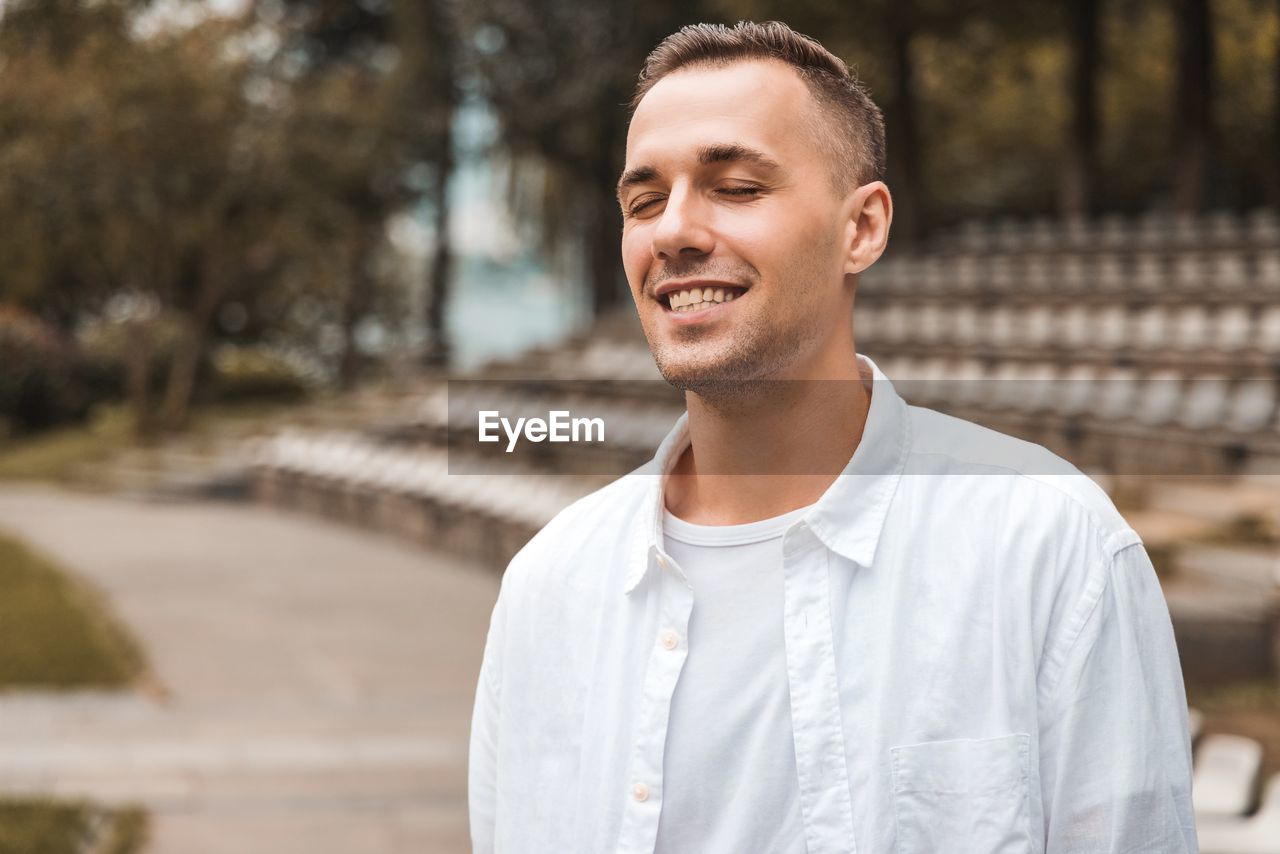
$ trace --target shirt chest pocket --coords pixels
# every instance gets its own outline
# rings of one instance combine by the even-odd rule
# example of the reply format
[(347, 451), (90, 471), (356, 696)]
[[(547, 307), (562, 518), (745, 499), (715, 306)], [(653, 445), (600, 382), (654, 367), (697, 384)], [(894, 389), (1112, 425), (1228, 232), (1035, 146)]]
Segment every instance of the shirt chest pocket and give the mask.
[(890, 748), (894, 805), (897, 828), (896, 854), (1029, 854), (1032, 850), (1028, 824), (1028, 766), (1029, 734), (1016, 733), (987, 739), (963, 739), (929, 742)]

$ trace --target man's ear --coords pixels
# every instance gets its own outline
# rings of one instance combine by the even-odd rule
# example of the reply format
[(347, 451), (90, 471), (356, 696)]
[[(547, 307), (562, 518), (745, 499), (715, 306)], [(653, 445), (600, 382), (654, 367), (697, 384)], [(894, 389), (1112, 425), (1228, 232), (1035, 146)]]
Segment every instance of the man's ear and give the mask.
[(850, 195), (844, 208), (847, 219), (846, 236), (846, 255), (844, 267), (844, 274), (858, 274), (869, 268), (883, 253), (886, 247), (892, 218), (892, 200), (887, 186), (881, 181), (875, 181), (859, 187)]

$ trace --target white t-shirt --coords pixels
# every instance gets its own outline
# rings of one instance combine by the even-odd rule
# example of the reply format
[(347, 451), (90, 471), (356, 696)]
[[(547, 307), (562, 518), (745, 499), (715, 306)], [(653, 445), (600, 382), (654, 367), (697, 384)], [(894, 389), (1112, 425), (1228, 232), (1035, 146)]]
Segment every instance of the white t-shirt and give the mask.
[[(759, 852), (763, 854), (802, 854), (806, 851), (800, 806), (784, 642), (782, 556), (783, 534), (806, 513), (807, 506), (777, 517), (741, 525), (711, 526), (691, 524), (664, 510), (663, 530), (667, 553), (688, 577), (694, 600), (688, 628), (689, 653), (672, 698), (663, 776), (665, 789), (657, 837), (656, 852)], [(723, 700), (734, 696), (731, 710)]]

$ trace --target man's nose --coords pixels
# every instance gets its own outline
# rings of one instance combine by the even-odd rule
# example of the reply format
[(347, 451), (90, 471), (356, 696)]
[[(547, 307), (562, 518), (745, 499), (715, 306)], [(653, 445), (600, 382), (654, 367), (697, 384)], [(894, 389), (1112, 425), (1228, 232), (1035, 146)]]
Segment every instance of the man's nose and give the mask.
[(709, 214), (704, 200), (687, 186), (673, 189), (667, 200), (653, 234), (653, 255), (664, 260), (673, 260), (691, 255), (710, 254), (713, 248), (713, 239), (706, 219)]

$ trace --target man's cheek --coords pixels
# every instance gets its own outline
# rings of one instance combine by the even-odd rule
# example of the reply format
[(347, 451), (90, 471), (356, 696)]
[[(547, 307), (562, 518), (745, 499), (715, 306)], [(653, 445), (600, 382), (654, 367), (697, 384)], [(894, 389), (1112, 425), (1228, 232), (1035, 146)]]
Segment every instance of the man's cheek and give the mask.
[(625, 249), (622, 256), (624, 271), (633, 297), (638, 301), (642, 298), (646, 277), (648, 273), (647, 259), (634, 252), (628, 253)]

